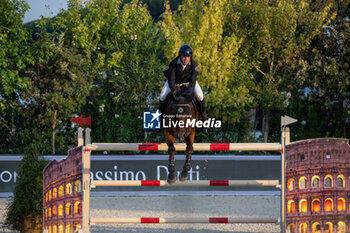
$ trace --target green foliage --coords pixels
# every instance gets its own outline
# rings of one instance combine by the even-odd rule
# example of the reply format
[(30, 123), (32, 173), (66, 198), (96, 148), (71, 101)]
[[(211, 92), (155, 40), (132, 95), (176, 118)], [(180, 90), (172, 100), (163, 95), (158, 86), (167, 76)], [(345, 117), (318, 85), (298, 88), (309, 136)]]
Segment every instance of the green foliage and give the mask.
[[(348, 103), (350, 96), (349, 90), (350, 80), (349, 70), (350, 62), (350, 23), (348, 18), (350, 11), (350, 3), (343, 1), (339, 1), (336, 10), (338, 14), (336, 18), (326, 27), (322, 31), (320, 35), (314, 38), (312, 45), (296, 62), (295, 71), (297, 79), (294, 79), (294, 83), (301, 87), (303, 91), (297, 93), (303, 101), (303, 108), (307, 108), (300, 114), (306, 121), (305, 127), (310, 131), (309, 138), (313, 135), (318, 136), (348, 137), (350, 128), (349, 122), (350, 112), (350, 108)], [(316, 117), (314, 113), (317, 113)]]
[[(78, 1), (70, 1), (69, 9), (56, 19), (66, 31), (67, 39), (73, 43), (88, 65), (88, 74), (93, 79), (93, 84), (84, 114), (93, 116), (93, 127), (96, 132), (103, 132), (108, 128), (113, 132), (118, 132), (117, 123), (113, 123), (116, 114), (122, 117), (129, 117), (131, 121), (138, 121), (137, 117), (144, 111), (156, 108), (158, 94), (161, 88), (161, 82), (164, 78), (162, 72), (165, 68), (163, 50), (163, 35), (153, 22), (145, 5), (140, 5), (137, 0), (123, 5), (121, 1), (116, 0), (112, 1), (101, 0), (88, 2), (84, 6)], [(130, 131), (130, 135), (135, 134), (135, 128), (124, 128)], [(143, 136), (142, 128), (138, 133)], [(96, 137), (104, 137), (103, 133)], [(133, 141), (131, 137), (126, 137)]]
[[(28, 6), (22, 0), (0, 0), (0, 73), (0, 153), (21, 153), (24, 145), (30, 144), (33, 137), (39, 140), (43, 153), (64, 153), (72, 145), (75, 131), (68, 121), (77, 115), (92, 116), (93, 140), (113, 142), (158, 142), (163, 140), (163, 131), (145, 131), (142, 127), (142, 111), (156, 110), (159, 92), (165, 80), (162, 71), (166, 69), (169, 61), (176, 57), (181, 44), (190, 44), (194, 49), (194, 58), (199, 64), (198, 81), (204, 91), (207, 102), (209, 117), (224, 120), (222, 129), (198, 130), (196, 140), (201, 141), (249, 141), (251, 126), (247, 111), (258, 106), (272, 123), (271, 141), (279, 141), (280, 114), (288, 114), (307, 123), (296, 127), (295, 138), (319, 136), (348, 136), (349, 128), (349, 19), (349, 2), (339, 0), (335, 6), (332, 1), (283, 1), (177, 0), (164, 1), (154, 0), (91, 0), (84, 2), (80, 0), (68, 0), (68, 9), (62, 11), (53, 19), (42, 19), (23, 26), (22, 19)], [(319, 122), (319, 127), (310, 122)], [(28, 38), (28, 30), (33, 36)], [(269, 128), (267, 120), (264, 128)]]
[[(164, 0), (142, 0), (142, 3), (146, 5), (148, 10), (154, 21), (159, 21), (160, 19), (161, 14), (164, 13), (165, 9), (164, 4)], [(183, 0), (170, 0), (170, 7), (172, 11), (174, 11), (182, 4)], [(131, 0), (123, 0), (123, 4), (129, 3), (133, 1)]]
[[(261, 0), (257, 1), (232, 1), (227, 19), (226, 31), (233, 32), (242, 40), (239, 52), (243, 57), (247, 57), (250, 65), (253, 70), (257, 88), (253, 90), (254, 99), (257, 106), (264, 110), (265, 116), (268, 120), (270, 111), (275, 110), (281, 111), (287, 107), (286, 103), (288, 99), (287, 91), (291, 88), (289, 84), (284, 78), (286, 69), (292, 65), (293, 59), (297, 57), (308, 48), (313, 38), (319, 33), (323, 26), (329, 22), (334, 16), (331, 11), (332, 3), (326, 2), (321, 4), (311, 3), (308, 1), (295, 1), (291, 0), (281, 1), (269, 1)], [(268, 121), (265, 121), (264, 141), (268, 140)]]
[[(242, 120), (233, 127), (231, 123), (227, 122), (222, 124), (221, 128), (215, 129), (217, 128), (209, 129), (197, 129), (196, 132), (196, 141), (201, 142), (205, 142), (209, 143), (218, 142), (226, 143), (233, 142), (247, 142), (251, 140), (247, 135), (249, 135), (248, 129), (249, 130), (251, 130), (249, 124), (248, 120), (247, 118), (243, 118)], [(230, 153), (232, 153), (231, 150)], [(203, 152), (206, 153), (208, 152)]]
[(15, 0), (0, 0), (0, 151), (4, 151), (7, 152), (8, 148), (14, 148), (15, 137), (13, 125), (16, 120), (15, 111), (15, 106), (18, 99), (18, 92), (27, 88), (28, 83), (21, 77), (21, 72), (27, 64), (32, 64), (32, 58), (28, 53), (27, 39), (29, 38), (29, 34), (22, 24), (22, 20), (28, 7), (27, 3), (25, 1)]
[(25, 232), (26, 228), (25, 221), (30, 221), (34, 225), (38, 224), (39, 226), (42, 224), (43, 204), (43, 196), (42, 192), (43, 188), (43, 170), (47, 163), (43, 158), (39, 157), (41, 153), (40, 149), (35, 144), (38, 142), (33, 142), (34, 144), (32, 144), (26, 148), (27, 153), (23, 158), (20, 164), (18, 174), (17, 180), (14, 191), (14, 196), (7, 208), (7, 215), (5, 224), (18, 231)]
[[(163, 14), (165, 10), (164, 4), (164, 0), (142, 0), (143, 2), (143, 3), (147, 5), (147, 9), (149, 10), (150, 14), (155, 21), (159, 21), (161, 14)], [(176, 11), (181, 4), (182, 4), (183, 0), (169, 0), (171, 12), (172, 11)]]
[[(89, 93), (90, 81), (86, 76), (85, 66), (81, 57), (74, 48), (64, 44), (64, 34), (53, 33), (49, 34), (46, 30), (47, 25), (54, 29), (56, 25), (49, 21), (42, 20), (40, 25), (41, 29), (38, 40), (31, 44), (31, 52), (35, 59), (35, 65), (27, 67), (23, 77), (25, 77), (29, 88), (21, 93), (21, 102), (18, 103), (17, 112), (23, 121), (17, 127), (18, 134), (29, 133), (28, 135), (22, 135), (22, 143), (26, 144), (30, 141), (33, 134), (37, 137), (51, 137), (51, 150), (45, 152), (55, 154), (56, 133), (61, 133), (67, 136), (73, 136), (69, 133), (70, 127), (67, 129), (67, 124), (72, 117), (74, 113), (79, 113), (81, 107), (85, 102), (86, 95)], [(61, 148), (60, 153), (65, 153), (68, 148), (67, 144), (70, 140), (66, 139), (67, 142), (60, 146)]]
[(199, 63), (199, 72), (198, 81), (204, 91), (207, 100), (209, 116), (219, 118), (225, 122), (236, 123), (241, 119), (247, 109), (254, 100), (250, 93), (250, 88), (254, 85), (251, 74), (248, 71), (248, 66), (246, 60), (238, 56), (238, 51), (241, 45), (241, 40), (232, 32), (224, 33), (224, 29), (227, 11), (227, 1), (223, 0), (217, 1), (197, 1), (187, 0), (181, 5), (177, 11), (171, 12), (168, 1), (166, 4), (166, 11), (162, 16), (163, 20), (160, 23), (161, 28), (165, 35), (166, 39), (165, 50), (168, 62), (177, 56), (179, 47), (183, 44), (190, 44), (194, 50), (194, 59)]
[[(22, 20), (28, 7), (27, 3), (25, 1), (17, 0), (1, 0), (0, 3), (0, 78), (0, 112), (12, 108), (16, 100), (16, 94), (18, 90), (26, 88), (27, 84), (19, 74), (20, 71), (24, 68), (26, 64), (32, 62), (30, 57), (26, 55), (27, 46), (26, 42), (29, 35), (26, 29), (23, 27)], [(0, 121), (0, 125), (5, 122)]]
[[(95, 141), (116, 142), (134, 142), (143, 141), (144, 139), (142, 123), (142, 119), (136, 117), (135, 119), (130, 113), (126, 115), (120, 115), (116, 114), (116, 116), (112, 118), (105, 118), (101, 117), (99, 121), (96, 122), (96, 130), (91, 138)], [(108, 125), (108, 127), (104, 126)]]

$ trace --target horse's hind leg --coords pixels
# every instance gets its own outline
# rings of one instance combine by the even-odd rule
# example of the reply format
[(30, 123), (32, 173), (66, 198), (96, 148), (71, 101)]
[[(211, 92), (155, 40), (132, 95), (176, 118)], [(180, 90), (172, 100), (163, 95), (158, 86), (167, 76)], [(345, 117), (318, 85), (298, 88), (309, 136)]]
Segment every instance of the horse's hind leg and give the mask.
[(186, 181), (188, 178), (188, 172), (191, 168), (191, 158), (193, 151), (193, 146), (195, 133), (193, 132), (191, 132), (189, 136), (185, 139), (186, 143), (186, 161), (184, 165), (183, 169), (180, 176), (180, 181)]
[(169, 174), (168, 175), (167, 182), (170, 184), (172, 184), (176, 182), (175, 165), (175, 147), (174, 145), (175, 139), (176, 138), (169, 134), (167, 135), (166, 136), (166, 142), (168, 146), (169, 160), (168, 170)]

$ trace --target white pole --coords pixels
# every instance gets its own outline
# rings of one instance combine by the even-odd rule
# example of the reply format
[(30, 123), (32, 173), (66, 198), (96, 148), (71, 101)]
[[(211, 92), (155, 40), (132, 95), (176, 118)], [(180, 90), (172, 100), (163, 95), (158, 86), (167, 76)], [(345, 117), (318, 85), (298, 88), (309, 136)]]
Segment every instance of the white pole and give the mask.
[[(195, 151), (277, 151), (282, 150), (282, 145), (279, 143), (194, 143), (193, 147)], [(112, 150), (113, 151), (139, 151), (143, 150), (162, 151), (167, 151), (168, 147), (166, 143), (95, 143), (91, 144), (86, 144), (87, 149), (98, 151)], [(175, 151), (186, 151), (186, 143), (175, 143)]]
[(81, 146), (83, 146), (83, 128), (79, 127), (78, 130), (78, 147)]
[(223, 224), (228, 223), (273, 223), (278, 224), (279, 220), (278, 218), (269, 217), (255, 218), (250, 217), (246, 218), (220, 218), (222, 217), (216, 218), (210, 218), (200, 217), (190, 218), (192, 217), (184, 218), (174, 218), (168, 217), (170, 218), (91, 218), (91, 224), (96, 224), (127, 223), (132, 223), (136, 224), (143, 223), (149, 224), (150, 223), (154, 224), (171, 223), (212, 223), (216, 224), (221, 223)]
[(290, 143), (290, 129), (291, 128), (287, 127), (285, 129), (285, 134), (286, 140), (285, 145), (291, 144)]
[(86, 128), (85, 131), (85, 145), (91, 144), (91, 139), (90, 135), (91, 129), (90, 128)]
[[(285, 154), (286, 136), (286, 128), (284, 125), (282, 129), (282, 134), (281, 138), (282, 144), (283, 149), (281, 153), (281, 232), (286, 232), (285, 219), (286, 221), (285, 208), (285, 198), (286, 200), (285, 193), (285, 178), (286, 180), (285, 173)], [(288, 127), (288, 131), (289, 133), (289, 129)]]
[(82, 171), (82, 180), (83, 188), (82, 186), (83, 192), (83, 204), (82, 202), (83, 208), (83, 233), (90, 233), (89, 229), (90, 211), (90, 165), (90, 154), (91, 154), (90, 150), (86, 150), (83, 146), (82, 157), (83, 166)]
[(281, 153), (281, 201), (281, 232), (286, 232), (286, 200), (286, 175), (285, 170), (286, 164), (285, 160), (286, 150), (286, 145), (290, 143), (290, 132), (289, 128), (286, 128), (287, 125), (292, 124), (298, 121), (298, 120), (288, 116), (281, 116), (281, 132), (282, 130), (281, 139), (282, 149), (283, 149)]
[(163, 180), (133, 180), (116, 181), (112, 180), (111, 181), (107, 180), (100, 181), (95, 179), (91, 184), (91, 189), (100, 186), (125, 186), (123, 187), (130, 186), (128, 187), (135, 186), (269, 186), (280, 187), (279, 180), (209, 180), (193, 181), (177, 182), (173, 184), (169, 184), (167, 181)]

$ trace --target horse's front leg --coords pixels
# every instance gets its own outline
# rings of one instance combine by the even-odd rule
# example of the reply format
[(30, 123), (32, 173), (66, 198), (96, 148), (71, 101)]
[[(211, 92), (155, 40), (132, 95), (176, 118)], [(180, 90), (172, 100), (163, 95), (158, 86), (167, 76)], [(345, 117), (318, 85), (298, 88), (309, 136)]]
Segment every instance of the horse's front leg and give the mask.
[(169, 160), (168, 170), (169, 174), (168, 175), (167, 182), (170, 184), (172, 184), (176, 182), (175, 163), (175, 147), (174, 145), (175, 141), (175, 137), (168, 132), (166, 134), (166, 142), (168, 146)]
[(184, 165), (183, 169), (180, 176), (180, 181), (186, 181), (188, 178), (188, 172), (191, 168), (191, 158), (193, 151), (193, 147), (195, 132), (195, 130), (192, 130), (192, 131), (188, 137), (187, 136), (185, 140), (186, 142), (186, 161)]

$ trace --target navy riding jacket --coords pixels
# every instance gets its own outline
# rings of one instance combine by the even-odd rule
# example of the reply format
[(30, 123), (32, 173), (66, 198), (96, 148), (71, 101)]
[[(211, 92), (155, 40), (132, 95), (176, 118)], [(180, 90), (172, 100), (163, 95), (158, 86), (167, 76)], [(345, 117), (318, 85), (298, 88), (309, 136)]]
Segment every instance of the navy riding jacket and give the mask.
[(189, 101), (193, 98), (196, 81), (198, 73), (198, 65), (196, 61), (194, 61), (191, 57), (189, 64), (188, 63), (184, 70), (183, 69), (179, 56), (178, 56), (170, 62), (168, 70), (164, 72), (165, 76), (167, 77), (169, 86), (172, 93), (176, 88), (176, 84), (187, 83), (189, 84), (185, 87), (181, 88), (181, 96), (185, 97)]

